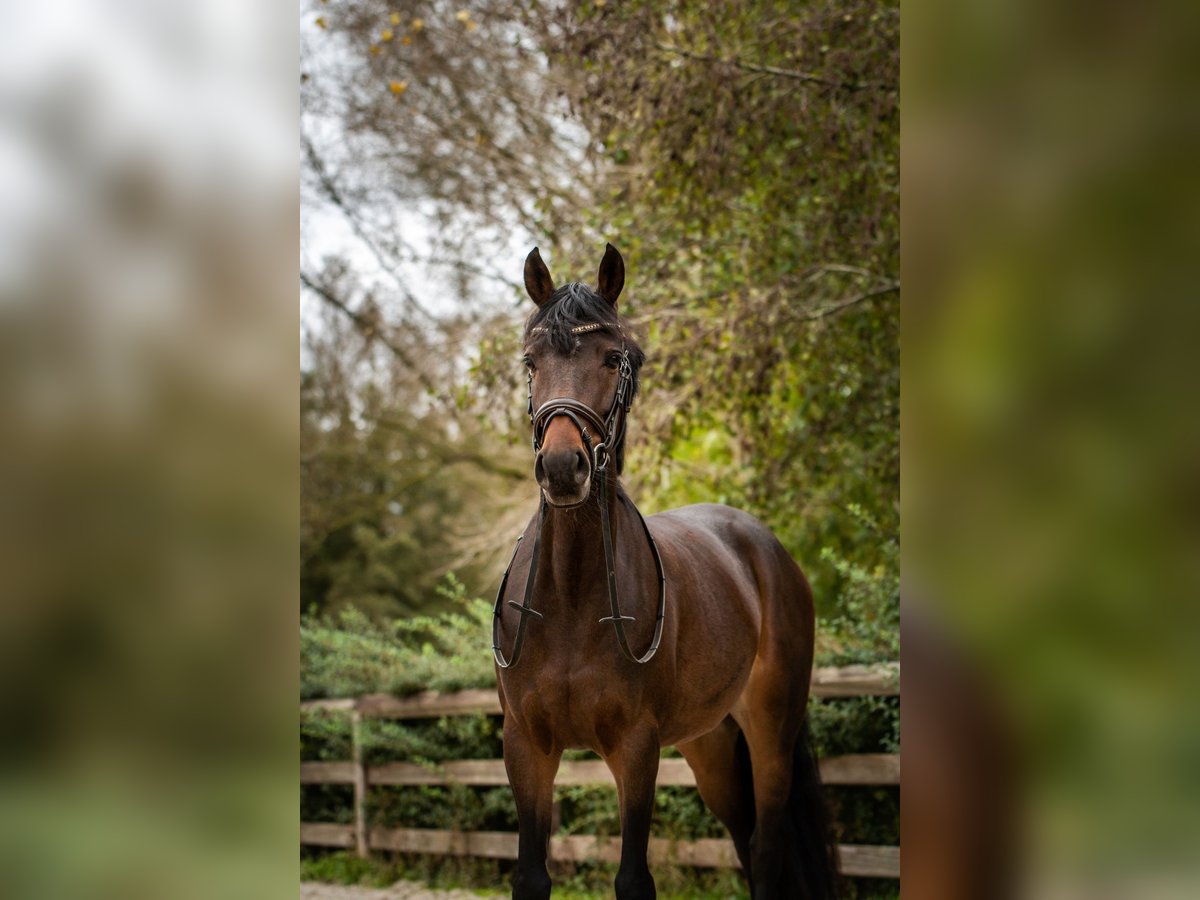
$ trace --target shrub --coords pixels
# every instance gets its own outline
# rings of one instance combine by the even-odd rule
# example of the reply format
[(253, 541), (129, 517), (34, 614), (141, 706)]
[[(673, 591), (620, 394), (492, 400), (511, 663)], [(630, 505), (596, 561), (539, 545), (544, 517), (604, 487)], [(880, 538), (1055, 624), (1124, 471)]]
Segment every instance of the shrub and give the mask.
[(376, 691), (405, 696), (427, 689), (447, 692), (492, 686), (495, 682), (490, 646), (491, 605), (480, 599), (467, 600), (464, 586), (451, 575), (437, 590), (456, 606), (456, 610), (436, 616), (422, 616), (397, 620), (388, 625), (377, 624), (360, 611), (348, 607), (332, 619), (306, 615), (301, 620), (301, 698), (353, 697)]
[(830, 547), (821, 550), (821, 559), (832, 567), (839, 577), (834, 616), (821, 620), (819, 630), (825, 650), (820, 654), (823, 665), (840, 665), (894, 660), (899, 658), (900, 586), (899, 563), (899, 542), (894, 534), (886, 534), (866, 511), (856, 504), (849, 504), (847, 509), (863, 529), (864, 539), (878, 543), (881, 562), (870, 570), (841, 556)]

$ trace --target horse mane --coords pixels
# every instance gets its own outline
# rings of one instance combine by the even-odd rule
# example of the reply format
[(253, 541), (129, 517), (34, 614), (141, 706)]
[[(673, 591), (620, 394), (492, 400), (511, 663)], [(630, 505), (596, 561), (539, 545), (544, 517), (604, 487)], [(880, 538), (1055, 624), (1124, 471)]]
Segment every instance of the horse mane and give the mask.
[(526, 322), (525, 331), (526, 340), (534, 335), (534, 328), (539, 330), (537, 336), (546, 339), (555, 351), (564, 355), (571, 355), (579, 344), (579, 336), (572, 329), (587, 325), (599, 325), (599, 330), (621, 340), (628, 352), (632, 371), (632, 399), (636, 397), (639, 389), (639, 371), (645, 360), (645, 352), (632, 337), (614, 307), (591, 287), (580, 282), (572, 282), (556, 289), (548, 300), (535, 310)]

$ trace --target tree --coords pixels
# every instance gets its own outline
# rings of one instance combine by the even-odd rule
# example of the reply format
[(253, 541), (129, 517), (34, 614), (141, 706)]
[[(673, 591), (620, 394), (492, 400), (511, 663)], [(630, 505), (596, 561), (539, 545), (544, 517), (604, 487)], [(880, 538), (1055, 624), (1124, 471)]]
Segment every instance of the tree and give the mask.
[[(433, 2), (398, 13), (388, 3), (315, 3), (304, 14), (302, 57), (302, 287), (305, 304), (304, 479), (304, 604), (330, 608), (352, 603), (379, 615), (410, 612), (437, 601), (431, 583), (451, 568), (485, 583), (518, 527), (526, 470), (517, 466), (516, 392), (520, 390), (512, 308), (519, 260), (510, 277), (497, 261), (514, 232), (572, 232), (568, 222), (586, 205), (580, 128), (569, 124), (537, 50), (520, 37), (519, 4), (495, 4), (486, 17), (456, 14), (457, 6)], [(497, 353), (514, 364), (506, 371), (495, 363)], [(485, 356), (491, 366), (472, 365)]]
[[(629, 486), (648, 510), (710, 498), (743, 506), (766, 520), (811, 574), (827, 615), (863, 608), (871, 578), (880, 607), (894, 603), (898, 520), (898, 9), (894, 3), (794, 4), (746, 0), (722, 4), (630, 0), (619, 4), (494, 3), (483, 14), (432, 1), (396, 13), (382, 3), (330, 2), (308, 12), (325, 20), (305, 41), (305, 205), (339, 217), (357, 248), (353, 261), (306, 253), (304, 281), (306, 293), (348, 328), (340, 351), (406, 371), (407, 393), (392, 392), (390, 412), (408, 422), (431, 459), (458, 459), (497, 507), (523, 517), (530, 497), (517, 349), (520, 260), (530, 244), (541, 243), (558, 280), (589, 275), (605, 238), (619, 244), (630, 270), (624, 309), (643, 333), (652, 356), (630, 436)], [(439, 495), (438, 533), (450, 533), (478, 515), (450, 492)], [(500, 556), (509, 540), (508, 530), (471, 539)], [(451, 423), (444, 428), (421, 428), (433, 406)], [(502, 447), (470, 461), (464, 446)], [(434, 301), (439, 293), (458, 297), (452, 313)], [(401, 554), (404, 544), (384, 540), (378, 552)], [(487, 470), (498, 459), (512, 479)], [(312, 234), (328, 220), (310, 213)]]
[(746, 0), (726, 4), (642, 2), (560, 7), (543, 33), (555, 68), (568, 71), (571, 103), (580, 120), (589, 123), (611, 164), (592, 226), (619, 236), (629, 264), (633, 314), (649, 333), (652, 365), (646, 376), (645, 430), (633, 449), (630, 468), (656, 506), (713, 498), (747, 507), (766, 520), (813, 575), (826, 612), (847, 581), (824, 552), (868, 571), (896, 566), (881, 548), (898, 533), (899, 418), (898, 7), (890, 2), (787, 4)]

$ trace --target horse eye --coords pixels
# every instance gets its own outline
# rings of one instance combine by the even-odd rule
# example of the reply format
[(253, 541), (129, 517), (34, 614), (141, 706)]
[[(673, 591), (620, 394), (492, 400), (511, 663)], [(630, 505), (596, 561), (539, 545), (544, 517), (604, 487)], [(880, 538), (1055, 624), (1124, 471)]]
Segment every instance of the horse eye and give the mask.
[(523, 365), (531, 372), (535, 370), (535, 366), (533, 361), (531, 357), (525, 356), (522, 360)]
[(609, 368), (616, 368), (620, 365), (621, 357), (619, 353), (615, 351), (612, 351), (606, 357), (605, 362), (605, 366)]

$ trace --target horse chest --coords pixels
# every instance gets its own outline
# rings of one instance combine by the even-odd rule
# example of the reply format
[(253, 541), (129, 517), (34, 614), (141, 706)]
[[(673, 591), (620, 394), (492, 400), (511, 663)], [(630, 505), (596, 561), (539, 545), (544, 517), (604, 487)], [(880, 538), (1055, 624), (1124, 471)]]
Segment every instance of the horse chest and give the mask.
[(623, 684), (605, 684), (593, 674), (584, 671), (554, 678), (535, 681), (510, 694), (510, 707), (519, 725), (545, 749), (590, 749), (602, 754), (609, 752), (617, 745), (621, 736), (645, 713), (640, 700), (640, 691)]

